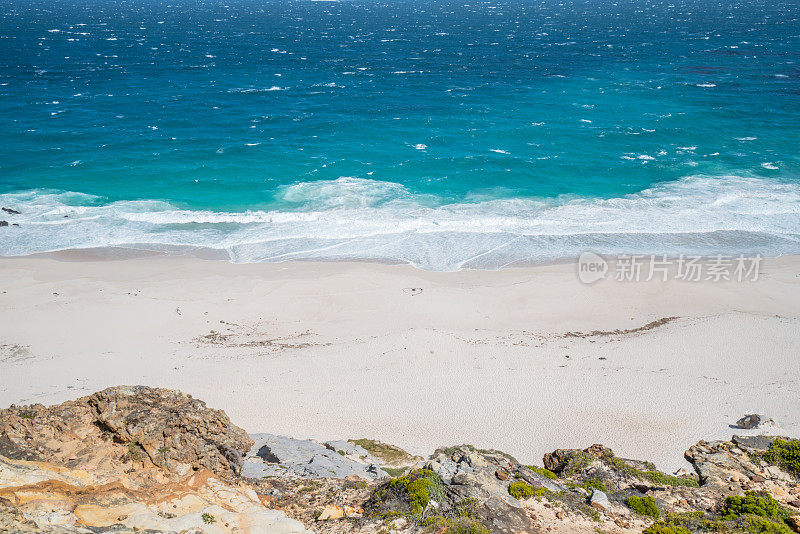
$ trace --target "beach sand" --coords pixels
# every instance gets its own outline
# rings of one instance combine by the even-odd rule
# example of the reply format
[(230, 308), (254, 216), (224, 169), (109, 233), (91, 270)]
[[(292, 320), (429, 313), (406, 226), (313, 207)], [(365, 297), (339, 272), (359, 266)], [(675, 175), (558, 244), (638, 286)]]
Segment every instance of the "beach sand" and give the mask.
[(728, 426), (747, 413), (766, 413), (789, 435), (800, 434), (800, 256), (764, 260), (758, 282), (618, 282), (610, 278), (587, 286), (578, 281), (575, 263), (484, 272), (430, 273), (410, 267), (360, 263), (233, 264), (190, 257), (149, 255), (116, 260), (72, 252), (40, 257), (0, 258), (0, 405), (60, 402), (117, 384), (141, 384), (181, 389), (228, 413), (232, 421), (250, 431), (322, 439), (370, 437), (427, 455), (437, 446), (464, 443), (507, 451), (524, 462), (540, 464), (543, 452), (602, 443), (622, 456), (649, 459), (667, 471), (686, 466), (682, 452), (700, 439), (729, 438), (735, 431)]

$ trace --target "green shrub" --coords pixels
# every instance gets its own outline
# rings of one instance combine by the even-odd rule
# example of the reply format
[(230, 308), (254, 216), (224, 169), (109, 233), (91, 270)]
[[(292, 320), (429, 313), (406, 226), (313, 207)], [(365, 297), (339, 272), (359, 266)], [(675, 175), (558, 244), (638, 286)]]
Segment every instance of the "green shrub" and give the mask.
[(683, 527), (662, 522), (658, 522), (651, 525), (651, 526), (644, 530), (642, 534), (692, 534), (691, 531)]
[(773, 498), (768, 494), (764, 492), (747, 491), (744, 496), (733, 496), (727, 497), (721, 511), (722, 518), (729, 520), (736, 520), (739, 516), (748, 514), (773, 520), (782, 521), (790, 516), (790, 512), (784, 508)]
[(779, 466), (786, 471), (796, 476), (800, 477), (800, 440), (788, 440), (777, 439), (770, 445), (769, 449), (764, 455), (764, 459)]
[(401, 477), (394, 478), (382, 484), (373, 491), (368, 503), (372, 515), (376, 517), (391, 517), (405, 515), (420, 516), (432, 499), (442, 503), (444, 499), (444, 486), (441, 480), (433, 471), (425, 469), (416, 469)]
[(214, 516), (208, 513), (203, 513), (201, 517), (204, 523), (207, 524), (212, 524), (216, 521), (215, 520)]
[(563, 476), (568, 478), (583, 471), (587, 467), (598, 458), (593, 454), (589, 452), (579, 450), (574, 452), (568, 459), (565, 466), (562, 468), (561, 473)]
[(516, 481), (511, 484), (508, 489), (508, 493), (513, 497), (517, 499), (523, 499), (528, 498), (534, 496), (535, 490), (532, 486), (524, 482), (520, 481)]
[(145, 451), (137, 441), (127, 443), (128, 455), (131, 461), (139, 461), (144, 459), (145, 455)]
[(490, 531), (481, 523), (476, 520), (469, 518), (463, 518), (463, 517), (451, 521), (446, 531), (447, 534), (489, 534)]
[(428, 531), (443, 532), (447, 534), (489, 534), (490, 531), (479, 520), (469, 517), (446, 518), (440, 515), (436, 515), (425, 519), (418, 524), (423, 527)]
[(659, 509), (657, 506), (654, 498), (650, 496), (639, 497), (634, 495), (627, 497), (626, 502), (627, 506), (632, 510), (642, 515), (646, 515), (655, 519), (659, 518), (661, 514)]
[(793, 534), (793, 532), (785, 523), (772, 520), (754, 515), (746, 515), (741, 517), (739, 524), (740, 529), (749, 534)]
[(663, 520), (667, 524), (684, 527), (694, 532), (727, 532), (731, 531), (730, 524), (719, 520), (711, 519), (706, 518), (704, 511), (694, 511), (692, 512), (665, 513)]

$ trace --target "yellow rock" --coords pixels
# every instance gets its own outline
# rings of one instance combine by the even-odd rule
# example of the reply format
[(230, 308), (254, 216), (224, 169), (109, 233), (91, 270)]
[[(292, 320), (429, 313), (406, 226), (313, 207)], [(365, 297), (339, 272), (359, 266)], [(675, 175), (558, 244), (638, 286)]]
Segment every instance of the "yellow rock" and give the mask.
[(337, 506), (327, 505), (323, 511), (317, 519), (318, 521), (322, 521), (336, 519), (342, 519), (345, 515), (345, 510), (342, 508)]

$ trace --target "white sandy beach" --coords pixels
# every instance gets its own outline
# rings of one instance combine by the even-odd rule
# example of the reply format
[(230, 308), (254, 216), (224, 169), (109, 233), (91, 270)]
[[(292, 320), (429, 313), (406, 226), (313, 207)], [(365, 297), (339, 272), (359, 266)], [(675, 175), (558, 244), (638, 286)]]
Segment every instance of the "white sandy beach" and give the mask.
[[(232, 421), (250, 431), (325, 439), (369, 437), (396, 444), (418, 454), (428, 454), (439, 445), (462, 443), (505, 450), (525, 462), (540, 464), (544, 451), (603, 443), (622, 456), (649, 459), (666, 471), (686, 466), (681, 453), (699, 439), (726, 438), (736, 431), (727, 426), (748, 412), (770, 415), (788, 435), (800, 435), (800, 256), (765, 260), (759, 282), (618, 282), (608, 279), (588, 286), (578, 281), (573, 263), (488, 272), (429, 273), (403, 266), (350, 263), (233, 264), (187, 257), (155, 256), (93, 262), (74, 253), (49, 257), (0, 258), (0, 405), (34, 403), (53, 404), (117, 384), (142, 384), (181, 389), (228, 413)], [(678, 318), (646, 330), (613, 334), (614, 330), (633, 330), (668, 316)], [(596, 335), (564, 337), (569, 332), (592, 333)]]

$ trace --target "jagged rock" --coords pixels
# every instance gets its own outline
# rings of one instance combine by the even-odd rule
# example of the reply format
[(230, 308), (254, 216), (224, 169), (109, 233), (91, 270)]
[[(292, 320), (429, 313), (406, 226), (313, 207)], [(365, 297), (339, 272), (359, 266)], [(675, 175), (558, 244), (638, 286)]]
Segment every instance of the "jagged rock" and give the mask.
[(738, 420), (735, 424), (735, 428), (746, 429), (756, 429), (768, 424), (774, 425), (774, 421), (771, 419), (767, 419), (765, 416), (757, 414), (748, 414)]
[[(460, 501), (470, 501), (479, 503), (478, 512), (482, 523), (493, 532), (526, 532), (532, 528), (531, 519), (520, 502), (508, 493), (509, 485), (518, 478), (524, 478), (537, 487), (556, 486), (559, 491), (561, 487), (535, 473), (509, 456), (496, 451), (479, 450), (468, 445), (437, 450), (424, 467), (437, 475), (447, 489), (446, 494), (450, 502), (441, 506), (445, 510), (455, 507), (454, 503)], [(506, 474), (505, 479), (497, 474)]]
[(543, 463), (545, 468), (555, 473), (570, 476), (589, 466), (593, 462), (603, 457), (609, 449), (599, 444), (595, 444), (590, 447), (582, 450), (578, 449), (558, 449), (550, 453), (545, 454), (543, 458)]
[(6, 213), (16, 215), (16, 214), (20, 214), (20, 212), (14, 209), (6, 207), (1, 207), (2, 211)]
[(113, 432), (115, 438), (139, 445), (156, 465), (166, 467), (172, 462), (187, 463), (193, 466), (202, 466), (216, 473), (226, 474), (230, 471), (237, 473), (241, 471), (242, 457), (254, 442), (244, 430), (232, 424), (224, 411), (207, 408), (204, 402), (177, 391), (137, 386), (129, 388), (120, 387), (106, 389), (89, 397), (89, 403), (97, 413), (97, 424), (103, 429)]
[(7, 221), (1, 220), (0, 221), (0, 227), (4, 227), (9, 226), (9, 223)]
[(748, 452), (761, 452), (762, 449), (751, 449), (744, 444), (748, 441), (739, 439), (736, 443), (728, 441), (717, 441), (711, 442), (701, 441), (687, 450), (684, 456), (691, 463), (698, 474), (702, 485), (715, 489), (724, 493), (736, 492), (735, 488), (731, 491), (729, 481), (734, 476), (742, 476), (747, 479), (754, 476), (763, 476), (763, 470), (753, 462), (753, 457)]
[(743, 449), (749, 449), (761, 452), (768, 450), (775, 438), (766, 436), (738, 436), (736, 435), (732, 437), (731, 441)]
[(127, 462), (160, 467), (184, 475), (188, 469), (204, 467), (221, 476), (236, 474), (240, 471), (242, 455), (251, 447), (252, 441), (242, 429), (232, 424), (223, 411), (207, 408), (203, 402), (178, 391), (140, 386), (120, 386), (107, 389), (82, 398), (47, 408), (41, 405), (18, 407), (0, 410), (0, 437), (8, 450), (13, 448), (12, 457), (46, 458), (50, 461), (73, 467), (80, 465), (110, 468)]
[(388, 475), (374, 463), (375, 459), (365, 451), (353, 448), (355, 455), (341, 454), (335, 450), (335, 446), (328, 447), (311, 440), (301, 440), (269, 434), (256, 434), (254, 444), (244, 461), (243, 475), (249, 478), (261, 478), (267, 476), (290, 475), (309, 478), (344, 478), (350, 476), (356, 476), (366, 479), (384, 478)]

